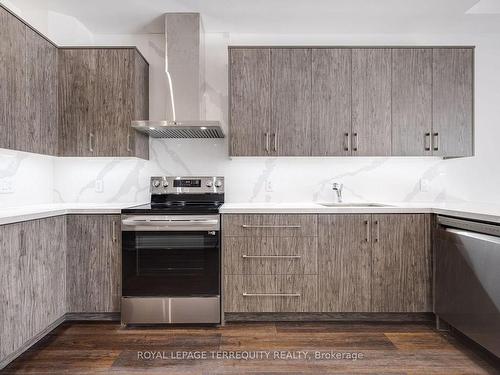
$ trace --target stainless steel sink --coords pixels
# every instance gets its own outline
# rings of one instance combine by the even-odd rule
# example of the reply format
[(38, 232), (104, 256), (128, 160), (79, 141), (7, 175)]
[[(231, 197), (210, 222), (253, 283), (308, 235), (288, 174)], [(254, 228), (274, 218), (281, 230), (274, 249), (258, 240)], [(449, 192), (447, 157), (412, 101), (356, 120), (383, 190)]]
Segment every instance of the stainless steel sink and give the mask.
[(345, 202), (341, 203), (317, 203), (320, 205), (326, 207), (347, 207), (345, 208), (354, 207), (390, 207), (392, 206), (383, 204), (375, 203), (352, 203)]

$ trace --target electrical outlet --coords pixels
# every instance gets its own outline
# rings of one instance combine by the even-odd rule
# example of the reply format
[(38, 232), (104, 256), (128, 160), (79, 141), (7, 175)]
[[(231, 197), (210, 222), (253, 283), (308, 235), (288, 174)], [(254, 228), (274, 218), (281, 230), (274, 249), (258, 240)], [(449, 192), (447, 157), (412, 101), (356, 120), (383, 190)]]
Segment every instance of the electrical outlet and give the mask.
[(420, 182), (420, 191), (423, 192), (429, 192), (431, 183), (430, 184), (430, 180), (426, 179), (421, 179)]
[(5, 178), (0, 180), (0, 194), (10, 194), (14, 193), (13, 181), (12, 180), (8, 178)]
[(95, 182), (95, 192), (98, 193), (103, 193), (104, 189), (104, 184), (103, 179), (96, 179)]
[(274, 187), (272, 181), (270, 180), (266, 180), (265, 187), (265, 191), (268, 192), (272, 192), (274, 191)]

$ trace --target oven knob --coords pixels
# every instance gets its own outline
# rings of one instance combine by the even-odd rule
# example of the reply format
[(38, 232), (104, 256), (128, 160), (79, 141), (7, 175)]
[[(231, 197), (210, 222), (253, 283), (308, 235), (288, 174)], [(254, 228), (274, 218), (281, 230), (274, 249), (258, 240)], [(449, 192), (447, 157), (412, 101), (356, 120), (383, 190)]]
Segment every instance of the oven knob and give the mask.
[(206, 185), (206, 187), (211, 188), (213, 186), (213, 182), (211, 180), (207, 180)]
[(153, 182), (153, 186), (155, 187), (159, 187), (160, 185), (160, 181), (158, 180), (154, 180)]
[(169, 185), (168, 181), (163, 181), (163, 187), (167, 188)]
[(216, 180), (215, 183), (215, 187), (220, 188), (222, 185), (222, 181), (220, 180)]

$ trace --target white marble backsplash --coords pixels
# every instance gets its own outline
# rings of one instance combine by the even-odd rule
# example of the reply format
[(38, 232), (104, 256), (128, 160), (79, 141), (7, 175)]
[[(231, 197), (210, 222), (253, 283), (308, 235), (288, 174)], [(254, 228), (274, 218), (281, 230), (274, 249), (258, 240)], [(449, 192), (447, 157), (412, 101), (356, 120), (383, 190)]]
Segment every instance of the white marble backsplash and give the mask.
[(22, 205), (40, 204), (53, 202), (54, 170), (54, 157), (40, 155), (3, 149), (0, 149), (0, 208), (11, 207)]
[[(100, 158), (60, 158), (55, 161), (54, 198), (57, 203), (80, 202), (101, 203), (143, 201), (149, 199), (149, 177), (153, 175), (223, 175), (226, 180), (226, 201), (231, 202), (308, 202), (329, 201), (335, 198), (330, 186), (334, 182), (344, 183), (344, 200), (351, 201), (435, 202), (445, 200), (443, 161), (437, 158), (237, 158), (227, 158), (227, 140), (201, 140), (151, 140), (151, 160)], [(421, 192), (421, 179), (428, 181), (429, 191)], [(102, 184), (102, 192), (98, 191)]]

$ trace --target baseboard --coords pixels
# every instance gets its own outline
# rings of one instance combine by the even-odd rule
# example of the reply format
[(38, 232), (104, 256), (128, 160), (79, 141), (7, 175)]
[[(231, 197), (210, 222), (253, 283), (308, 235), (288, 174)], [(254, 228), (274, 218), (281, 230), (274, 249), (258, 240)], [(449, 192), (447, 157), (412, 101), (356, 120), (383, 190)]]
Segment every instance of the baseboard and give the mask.
[(14, 352), (8, 355), (0, 361), (0, 371), (22, 354), (42, 339), (61, 324), (68, 321), (74, 322), (75, 321), (120, 321), (120, 312), (114, 312), (112, 313), (67, 313), (56, 320), (25, 343)]
[(25, 343), (19, 348), (15, 351), (6, 356), (5, 358), (0, 361), (0, 370), (1, 370), (31, 347), (42, 339), (49, 333), (56, 328), (65, 321), (65, 315), (63, 315), (48, 326), (43, 330), (38, 333)]
[(65, 321), (120, 321), (120, 312), (108, 312), (86, 313), (73, 312), (71, 313), (65, 313)]
[(434, 313), (232, 313), (224, 312), (224, 321), (229, 322), (258, 321), (258, 322), (273, 321), (324, 321), (344, 321), (377, 322), (432, 322), (434, 319)]

